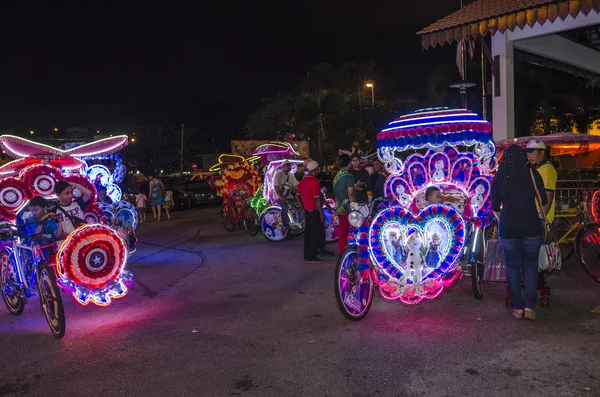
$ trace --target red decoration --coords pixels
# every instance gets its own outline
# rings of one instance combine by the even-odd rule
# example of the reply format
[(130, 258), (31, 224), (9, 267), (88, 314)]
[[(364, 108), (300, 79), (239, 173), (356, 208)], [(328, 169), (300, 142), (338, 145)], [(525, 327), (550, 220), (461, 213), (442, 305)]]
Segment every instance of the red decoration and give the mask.
[(47, 165), (41, 164), (37, 164), (24, 169), (21, 174), (21, 179), (27, 188), (31, 190), (32, 196), (40, 196), (47, 198), (54, 196), (54, 185), (56, 181), (63, 179), (62, 173), (57, 168)]
[[(80, 174), (73, 174), (66, 177), (65, 181), (72, 183), (76, 183), (81, 185), (91, 190), (92, 191), (92, 195), (88, 203), (88, 206), (95, 203), (97, 199), (97, 192), (95, 187), (91, 181), (86, 177)], [(76, 193), (74, 191), (74, 196), (78, 198)]]
[(116, 280), (122, 271), (127, 259), (127, 247), (124, 241), (115, 231), (104, 225), (84, 225), (72, 232), (61, 246), (58, 255), (58, 264), (57, 269), (61, 277), (68, 278), (78, 285), (83, 285), (91, 289), (104, 287), (110, 282)]
[(107, 224), (107, 221), (105, 217), (104, 213), (99, 207), (97, 203), (93, 203), (87, 205), (84, 211), (84, 220), (88, 223), (98, 223)]
[(24, 204), (28, 198), (28, 193), (22, 181), (16, 178), (11, 177), (9, 178), (0, 179), (0, 208), (2, 208), (3, 213), (8, 213), (8, 211), (18, 211)]

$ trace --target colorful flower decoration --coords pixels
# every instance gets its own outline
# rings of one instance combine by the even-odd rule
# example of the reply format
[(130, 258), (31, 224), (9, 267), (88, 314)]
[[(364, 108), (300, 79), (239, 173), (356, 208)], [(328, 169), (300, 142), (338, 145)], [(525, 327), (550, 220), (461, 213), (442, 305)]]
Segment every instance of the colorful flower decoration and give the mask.
[(244, 163), (235, 163), (227, 165), (222, 171), (222, 174), (220, 178), (211, 178), (211, 186), (218, 187), (217, 191), (218, 195), (227, 198), (235, 195), (245, 199), (252, 197), (256, 191), (260, 188), (261, 184), (260, 176), (252, 164)]

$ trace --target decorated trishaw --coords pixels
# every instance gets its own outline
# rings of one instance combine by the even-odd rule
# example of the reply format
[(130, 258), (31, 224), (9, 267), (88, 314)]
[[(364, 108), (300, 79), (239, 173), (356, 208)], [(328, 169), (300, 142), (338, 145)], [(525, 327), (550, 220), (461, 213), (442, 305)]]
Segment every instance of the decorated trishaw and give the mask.
[(224, 200), (220, 211), (223, 226), (228, 232), (233, 232), (237, 225), (242, 225), (249, 235), (255, 236), (259, 231), (258, 214), (255, 209), (249, 204), (256, 192), (260, 190), (261, 183), (259, 174), (254, 165), (258, 157), (252, 157), (245, 160), (242, 156), (225, 154), (219, 157), (219, 163), (210, 170), (219, 170), (220, 174), (211, 178), (210, 184)]
[[(354, 210), (348, 215), (351, 225), (348, 247), (339, 259), (336, 270), (335, 285), (338, 304), (343, 314), (351, 320), (360, 320), (369, 312), (375, 288), (385, 300), (398, 300), (406, 304), (415, 304), (438, 297), (447, 288), (467, 269), (472, 273), (475, 296), (483, 284), (483, 267), (486, 232), (494, 222), (490, 199), (491, 184), (497, 165), (490, 123), (481, 119), (477, 114), (465, 109), (431, 108), (411, 113), (392, 122), (378, 134), (378, 156), (390, 174), (385, 185), (386, 200), (374, 203), (369, 215)], [(435, 203), (429, 202), (426, 192), (438, 189), (441, 198)]]
[[(298, 166), (304, 163), (303, 159), (292, 158), (298, 154), (289, 142), (273, 142), (259, 146), (252, 155), (259, 157), (261, 164), (265, 164), (262, 191), (257, 193), (253, 200), (253, 205), (261, 215), (259, 223), (264, 236), (268, 241), (279, 242), (285, 240), (288, 235), (296, 236), (303, 234), (305, 226), (304, 213), (298, 210), (298, 206), (295, 200), (290, 200), (288, 214), (283, 215), (281, 208), (277, 203), (277, 196), (275, 192), (275, 178), (280, 171), (284, 162), (289, 162), (291, 166), (290, 174), (296, 174)], [(333, 242), (337, 240), (339, 235), (339, 219), (333, 208), (333, 200), (326, 198), (327, 189), (321, 189), (322, 195), (325, 199), (324, 208), (325, 221), (324, 230), (326, 242)], [(282, 216), (288, 216), (290, 220), (290, 228), (286, 230), (282, 223)]]
[[(122, 202), (117, 184), (123, 173), (123, 168), (118, 165), (113, 173), (92, 164), (94, 160), (108, 156), (126, 146), (128, 141), (127, 136), (119, 136), (65, 148), (56, 148), (10, 135), (0, 136), (0, 144), (6, 153), (15, 159), (0, 168), (0, 233), (2, 246), (0, 252), (0, 292), (9, 311), (15, 315), (21, 314), (28, 299), (35, 293), (39, 296), (43, 312), (54, 335), (61, 338), (65, 331), (65, 315), (59, 288), (72, 295), (77, 302), (84, 305), (108, 306), (114, 299), (126, 296), (134, 275), (125, 268), (129, 254), (135, 241), (134, 229), (137, 223), (137, 213), (135, 209)], [(28, 230), (28, 225), (44, 223), (31, 218), (28, 202), (38, 196), (48, 201), (50, 207), (56, 207), (54, 187), (59, 180), (84, 187), (93, 193), (83, 211), (83, 219), (77, 219), (74, 230), (62, 241), (53, 241), (45, 246), (38, 245)], [(111, 206), (98, 203), (96, 186), (109, 187), (116, 205)], [(74, 199), (81, 197), (83, 193), (77, 188), (72, 190)]]

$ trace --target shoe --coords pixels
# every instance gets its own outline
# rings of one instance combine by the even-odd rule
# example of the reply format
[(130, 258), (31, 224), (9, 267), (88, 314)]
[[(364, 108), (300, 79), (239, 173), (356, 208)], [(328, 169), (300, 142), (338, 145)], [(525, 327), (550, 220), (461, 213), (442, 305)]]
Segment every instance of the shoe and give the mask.
[(320, 249), (319, 251), (319, 255), (326, 256), (334, 256), (335, 254), (334, 252), (324, 249)]
[(323, 263), (323, 260), (319, 258), (315, 257), (316, 258), (304, 260), (308, 263), (313, 263), (318, 264)]
[(519, 320), (523, 319), (523, 310), (520, 310), (512, 309), (511, 314), (515, 319)]
[(526, 308), (524, 312), (524, 317), (526, 320), (530, 320), (535, 321), (536, 317), (536, 314), (534, 310)]

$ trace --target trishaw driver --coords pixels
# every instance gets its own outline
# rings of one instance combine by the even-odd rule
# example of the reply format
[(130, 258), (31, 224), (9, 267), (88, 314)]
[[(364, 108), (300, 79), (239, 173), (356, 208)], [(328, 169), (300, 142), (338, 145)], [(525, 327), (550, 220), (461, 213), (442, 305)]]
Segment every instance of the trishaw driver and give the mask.
[(539, 172), (543, 180), (549, 204), (543, 207), (547, 220), (551, 225), (554, 219), (555, 207), (555, 194), (557, 178), (557, 172), (555, 168), (549, 160), (549, 150), (545, 143), (539, 139), (533, 139), (528, 142), (525, 151), (530, 165)]
[(291, 163), (287, 160), (283, 162), (281, 171), (276, 174), (274, 184), (274, 188), (277, 203), (282, 209), (281, 215), (282, 221), (282, 225), (285, 230), (289, 229), (288, 200), (293, 199), (295, 191), (299, 183), (291, 172)]

